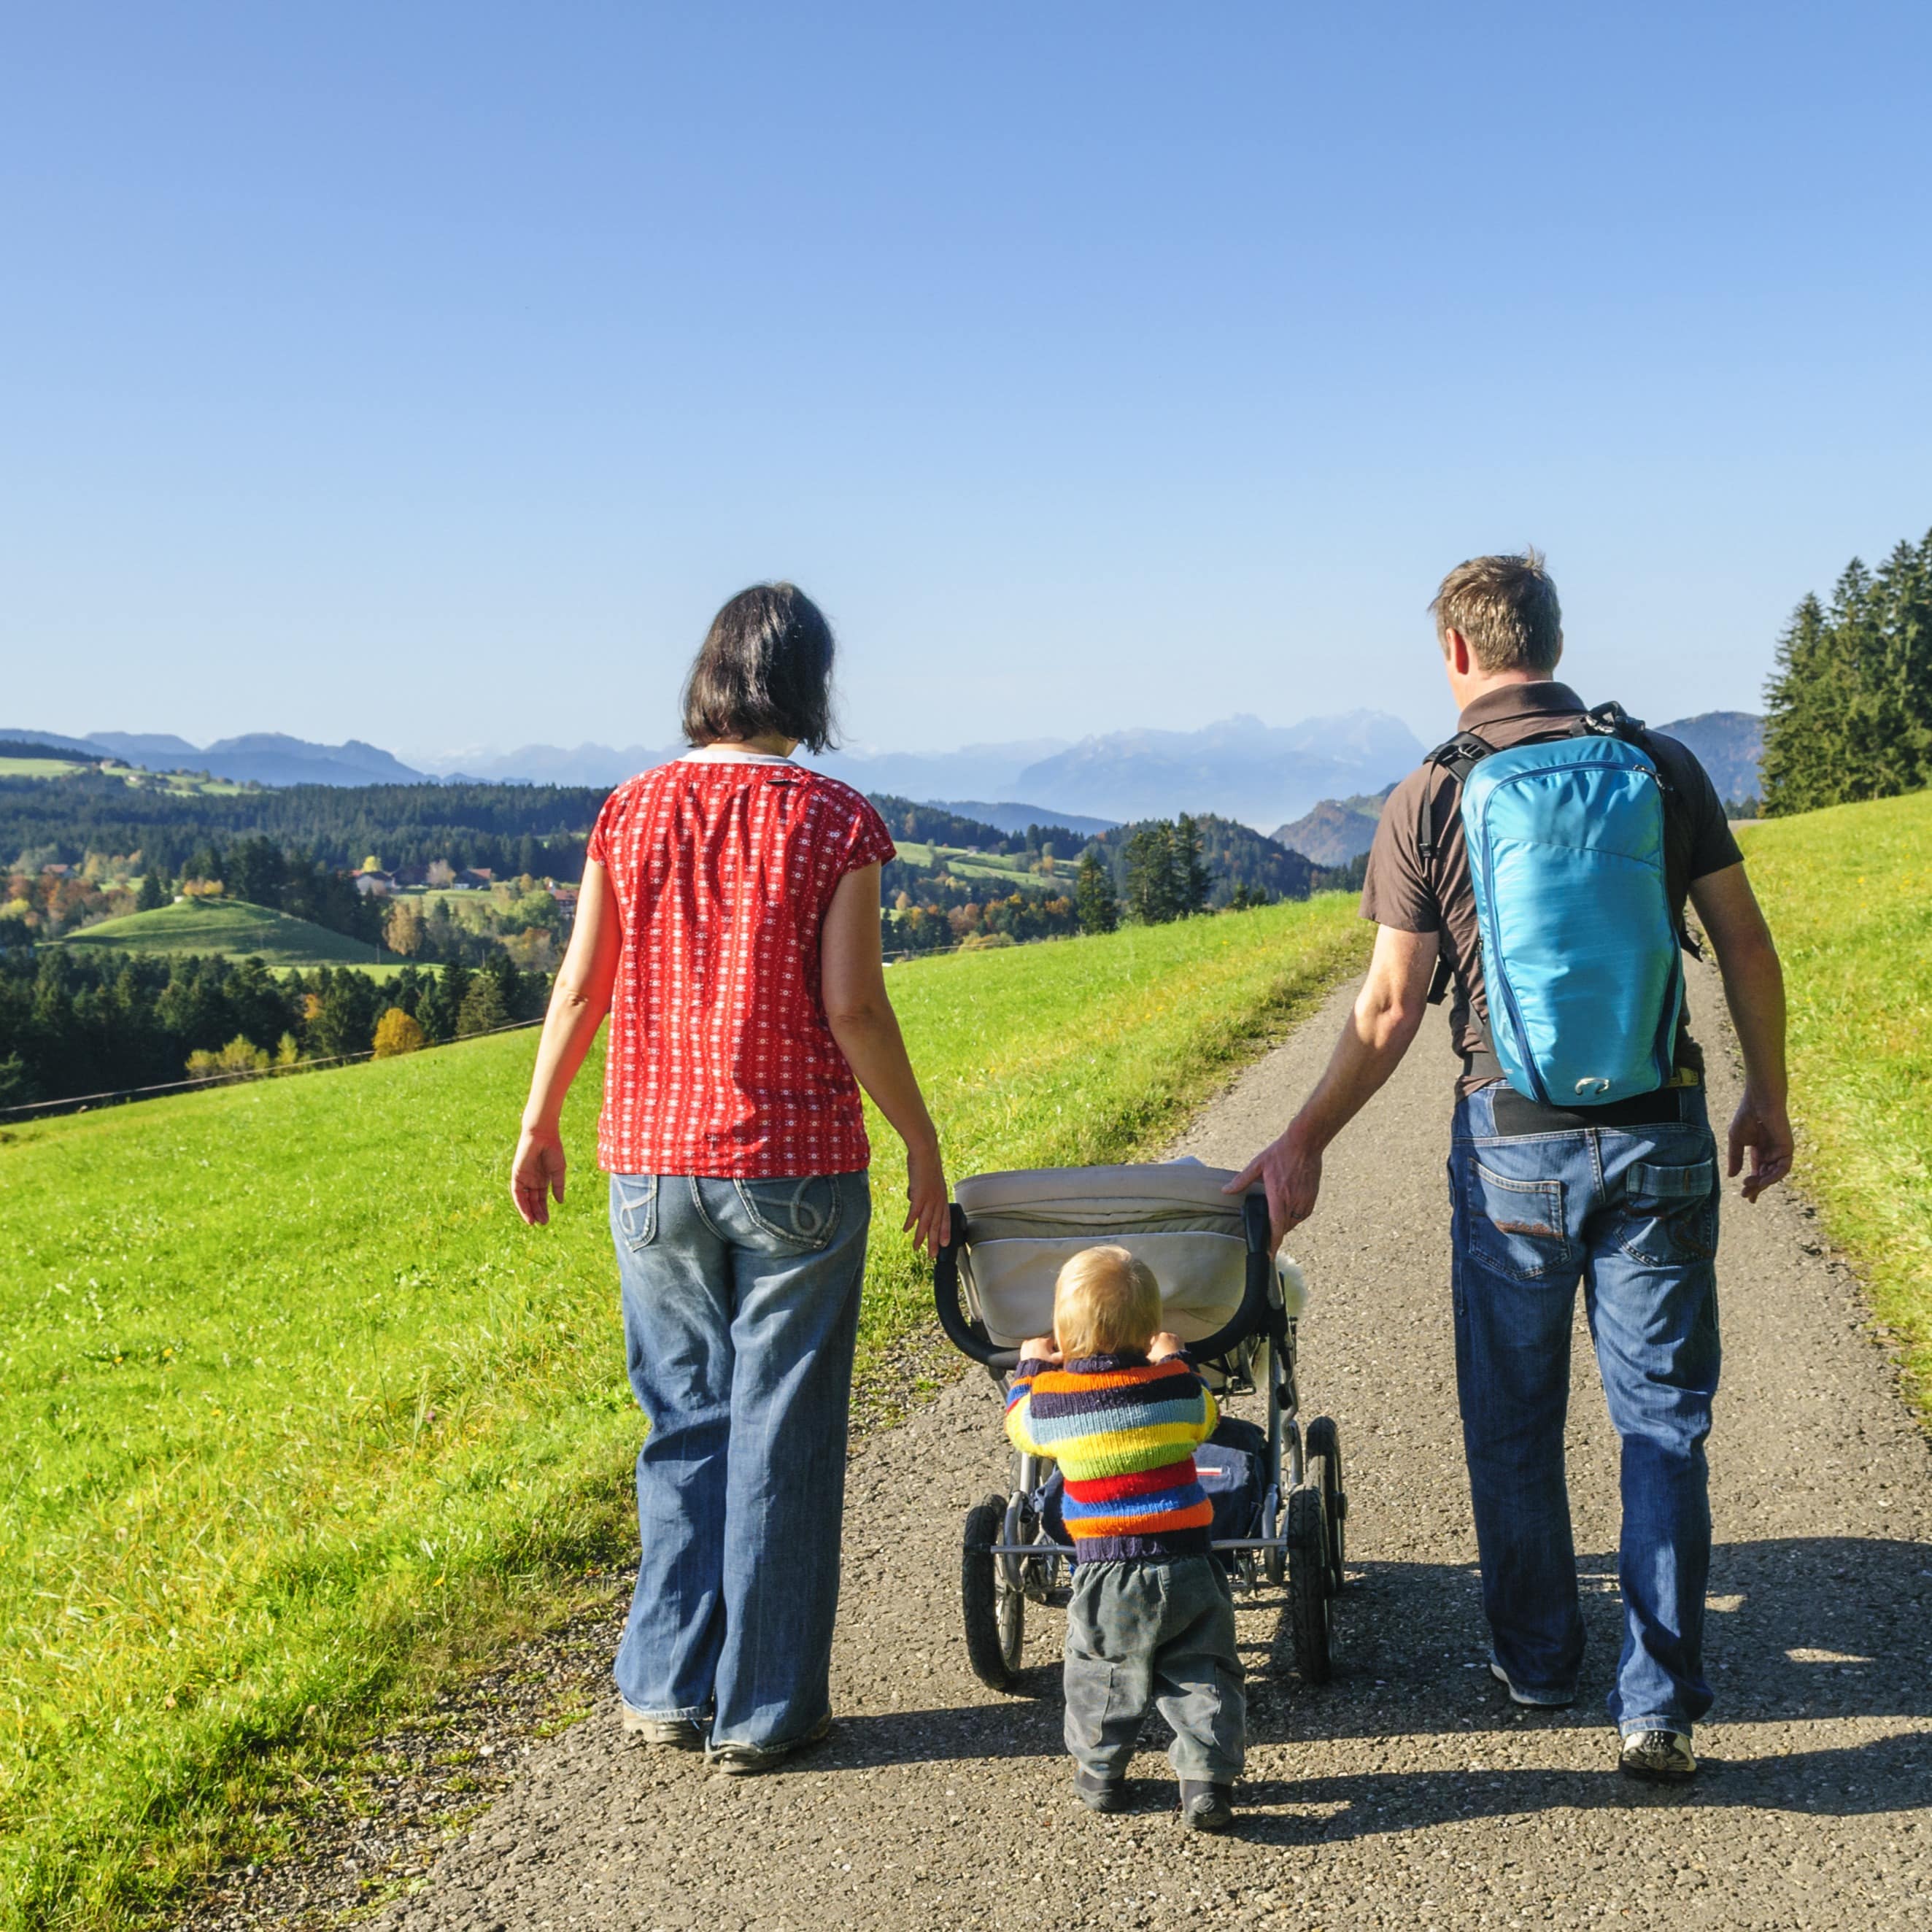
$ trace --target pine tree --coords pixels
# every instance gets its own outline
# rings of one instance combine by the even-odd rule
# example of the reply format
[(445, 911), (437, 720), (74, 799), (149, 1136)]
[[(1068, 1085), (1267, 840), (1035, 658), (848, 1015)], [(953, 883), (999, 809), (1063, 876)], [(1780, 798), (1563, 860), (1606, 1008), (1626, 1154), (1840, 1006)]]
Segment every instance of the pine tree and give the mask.
[(1120, 907), (1110, 868), (1103, 865), (1094, 851), (1090, 849), (1082, 855), (1078, 870), (1076, 892), (1076, 911), (1081, 931), (1085, 933), (1107, 933), (1116, 931), (1120, 922)]
[(1176, 896), (1173, 824), (1157, 820), (1139, 828), (1128, 841), (1125, 852), (1127, 910), (1139, 923), (1149, 924), (1169, 922), (1180, 915)]
[(1173, 873), (1172, 892), (1178, 917), (1186, 918), (1207, 911), (1213, 879), (1203, 860), (1203, 838), (1194, 818), (1184, 814), (1177, 820), (1171, 842), (1170, 862)]
[(506, 1006), (499, 980), (490, 974), (480, 971), (474, 976), (457, 1016), (455, 1034), (459, 1039), (491, 1031), (506, 1024), (510, 1016)]
[(142, 878), (136, 902), (136, 910), (143, 912), (156, 910), (170, 903), (170, 896), (158, 872), (151, 868)]
[(1834, 781), (1829, 768), (1832, 735), (1825, 717), (1832, 651), (1825, 614), (1815, 594), (1806, 594), (1779, 640), (1774, 672), (1766, 692), (1767, 709), (1760, 771), (1761, 797), (1767, 814), (1806, 811), (1832, 800)]

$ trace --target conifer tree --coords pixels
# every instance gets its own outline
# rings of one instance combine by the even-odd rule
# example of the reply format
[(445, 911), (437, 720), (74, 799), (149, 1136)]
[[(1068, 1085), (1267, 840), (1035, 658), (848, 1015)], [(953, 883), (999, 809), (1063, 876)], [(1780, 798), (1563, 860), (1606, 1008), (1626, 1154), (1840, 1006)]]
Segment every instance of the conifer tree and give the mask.
[(1168, 923), (1180, 915), (1176, 896), (1173, 824), (1158, 820), (1142, 827), (1129, 839), (1126, 849), (1126, 894), (1128, 908), (1136, 921), (1144, 924)]
[(1195, 818), (1184, 813), (1177, 820), (1172, 841), (1170, 862), (1173, 874), (1172, 892), (1178, 916), (1186, 918), (1207, 911), (1213, 880), (1203, 859), (1203, 838)]
[(1120, 908), (1110, 868), (1102, 864), (1096, 853), (1090, 849), (1082, 855), (1078, 869), (1076, 892), (1076, 910), (1080, 928), (1084, 933), (1106, 933), (1116, 931), (1120, 921)]

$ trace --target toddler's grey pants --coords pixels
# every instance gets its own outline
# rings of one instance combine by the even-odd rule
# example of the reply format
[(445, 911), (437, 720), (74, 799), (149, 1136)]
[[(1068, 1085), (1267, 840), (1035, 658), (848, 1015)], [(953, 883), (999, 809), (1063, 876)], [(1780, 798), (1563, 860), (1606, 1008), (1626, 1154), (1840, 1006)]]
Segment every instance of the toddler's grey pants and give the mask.
[(1228, 1582), (1212, 1557), (1200, 1555), (1162, 1559), (1079, 1563), (1074, 1568), (1064, 1658), (1065, 1742), (1077, 1764), (1093, 1775), (1110, 1780), (1124, 1775), (1146, 1712), (1153, 1704), (1174, 1732), (1169, 1759), (1178, 1778), (1192, 1781), (1232, 1783), (1240, 1776), (1244, 1758), (1245, 1697)]

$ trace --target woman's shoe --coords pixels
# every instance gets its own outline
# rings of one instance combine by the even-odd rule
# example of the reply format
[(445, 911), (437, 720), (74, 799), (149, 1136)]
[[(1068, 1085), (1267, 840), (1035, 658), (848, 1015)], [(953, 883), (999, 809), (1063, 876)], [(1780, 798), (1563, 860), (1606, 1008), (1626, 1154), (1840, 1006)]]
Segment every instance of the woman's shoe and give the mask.
[(700, 1751), (706, 1747), (704, 1731), (696, 1722), (686, 1719), (665, 1719), (651, 1718), (620, 1701), (620, 1720), (623, 1735), (637, 1737), (648, 1746), (690, 1751)]
[(1225, 1832), (1232, 1827), (1234, 1816), (1232, 1804), (1233, 1784), (1182, 1780), (1180, 1785), (1180, 1802), (1183, 1822), (1188, 1828), (1211, 1832)]
[(726, 1776), (754, 1775), (770, 1770), (784, 1760), (823, 1741), (829, 1735), (832, 1721), (829, 1712), (806, 1733), (790, 1742), (769, 1747), (730, 1742), (707, 1748), (706, 1762), (710, 1768)]

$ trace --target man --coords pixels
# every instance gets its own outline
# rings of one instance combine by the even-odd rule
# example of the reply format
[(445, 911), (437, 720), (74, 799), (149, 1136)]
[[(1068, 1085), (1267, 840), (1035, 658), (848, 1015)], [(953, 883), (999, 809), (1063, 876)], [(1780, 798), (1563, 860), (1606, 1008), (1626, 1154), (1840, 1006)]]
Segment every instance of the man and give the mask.
[[(1712, 1702), (1701, 1665), (1702, 1628), (1711, 1537), (1704, 1445), (1720, 1365), (1714, 1274), (1718, 1183), (1697, 1046), (1680, 1023), (1666, 1083), (1595, 1108), (1544, 1103), (1506, 1084), (1495, 1047), (1460, 798), (1466, 778), (1432, 761), (1398, 785), (1384, 809), (1367, 867), (1361, 912), (1379, 928), (1367, 976), (1326, 1072), (1292, 1124), (1233, 1185), (1264, 1184), (1276, 1242), (1315, 1210), (1325, 1148), (1392, 1073), (1418, 1030), (1440, 958), (1454, 978), (1450, 1026), (1465, 1067), (1457, 1086), (1450, 1170), (1458, 1388), (1495, 1673), (1517, 1703), (1552, 1708), (1574, 1702), (1584, 1643), (1563, 1460), (1570, 1336), (1576, 1284), (1583, 1282), (1605, 1394), (1622, 1444), (1622, 1581), (1626, 1636), (1609, 1707), (1620, 1729), (1620, 1765), (1635, 1777), (1676, 1781), (1694, 1774), (1694, 1727)], [(1790, 1170), (1782, 970), (1714, 788), (1691, 752), (1667, 736), (1642, 737), (1660, 777), (1669, 836), (1687, 859), (1666, 890), (1688, 896), (1715, 952), (1744, 1062), (1745, 1093), (1729, 1131), (1728, 1169), (1751, 1202)], [(1586, 706), (1554, 674), (1563, 645), (1556, 588), (1536, 554), (1474, 559), (1450, 573), (1431, 607), (1460, 727), (1496, 751), (1563, 739)]]

